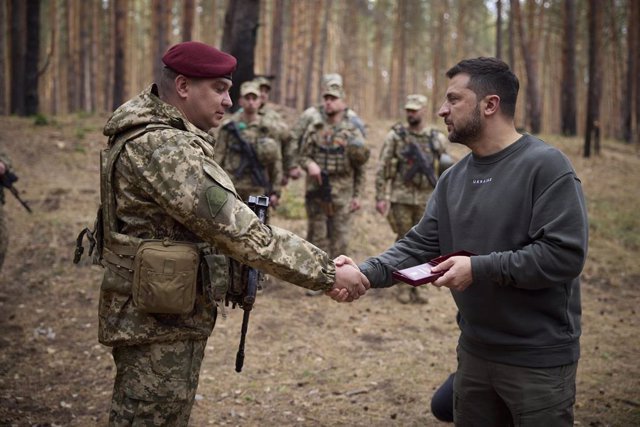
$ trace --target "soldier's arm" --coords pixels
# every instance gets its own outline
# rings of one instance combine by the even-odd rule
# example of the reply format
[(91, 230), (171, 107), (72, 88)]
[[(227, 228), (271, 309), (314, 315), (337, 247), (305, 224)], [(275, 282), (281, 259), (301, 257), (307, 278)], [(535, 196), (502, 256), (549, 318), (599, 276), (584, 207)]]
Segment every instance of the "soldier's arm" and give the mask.
[(269, 175), (269, 179), (272, 186), (272, 190), (279, 196), (281, 191), (281, 184), (283, 176), (283, 166), (282, 155), (279, 143), (278, 148), (276, 155), (272, 162), (266, 165), (267, 171)]
[(150, 198), (175, 219), (203, 240), (213, 245), (221, 252), (248, 265), (305, 288), (316, 290), (329, 290), (335, 281), (335, 265), (326, 253), (298, 236), (286, 230), (262, 224), (248, 206), (239, 199), (227, 174), (211, 158), (206, 158), (197, 144), (178, 138), (163, 142), (144, 158), (135, 159), (135, 153), (131, 154), (131, 164), (140, 166), (135, 172)]
[(215, 145), (214, 156), (216, 162), (220, 165), (224, 165), (226, 155), (229, 142), (229, 138), (230, 134), (226, 129), (220, 129), (217, 140)]

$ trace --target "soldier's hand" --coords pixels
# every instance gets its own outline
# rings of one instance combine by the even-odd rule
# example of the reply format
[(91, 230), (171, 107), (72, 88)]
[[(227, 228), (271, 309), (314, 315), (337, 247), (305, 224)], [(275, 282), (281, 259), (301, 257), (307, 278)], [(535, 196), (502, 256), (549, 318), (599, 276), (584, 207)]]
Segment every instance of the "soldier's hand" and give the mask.
[(276, 209), (279, 203), (279, 199), (278, 195), (274, 194), (270, 195), (269, 206), (271, 206)]
[(297, 166), (293, 167), (294, 168), (289, 169), (288, 174), (289, 177), (295, 180), (299, 179), (302, 173), (301, 168)]
[(381, 200), (376, 202), (376, 209), (379, 214), (383, 215), (383, 216), (387, 214), (388, 208), (388, 204), (386, 200)]
[(354, 197), (351, 201), (350, 204), (350, 212), (353, 212), (359, 210), (361, 207), (361, 203), (360, 205), (359, 199)]
[(307, 168), (307, 174), (318, 182), (319, 185), (323, 184), (322, 183), (321, 169), (316, 162), (311, 161), (308, 165)]
[(6, 166), (1, 160), (0, 163), (0, 176), (3, 176), (5, 174), (6, 170)]
[(347, 264), (336, 267), (336, 280), (332, 289), (326, 293), (330, 297), (339, 302), (350, 302), (357, 299), (366, 293), (370, 286), (368, 279), (360, 272), (358, 268), (350, 264)]

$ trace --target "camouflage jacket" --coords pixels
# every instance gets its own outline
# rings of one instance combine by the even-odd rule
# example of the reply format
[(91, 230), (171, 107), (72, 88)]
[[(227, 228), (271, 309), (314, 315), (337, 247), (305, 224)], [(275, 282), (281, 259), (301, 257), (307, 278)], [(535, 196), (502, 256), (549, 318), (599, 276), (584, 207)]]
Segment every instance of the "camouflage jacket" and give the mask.
[(262, 122), (271, 129), (276, 140), (280, 142), (282, 155), (282, 163), (283, 173), (286, 174), (292, 168), (298, 164), (297, 154), (297, 146), (293, 143), (292, 133), (287, 124), (280, 114), (269, 104), (265, 104), (259, 109), (258, 113), (262, 118)]
[[(294, 146), (297, 146), (297, 151), (302, 151), (303, 146), (303, 142), (306, 138), (306, 134), (310, 130), (310, 126), (315, 122), (326, 121), (326, 114), (325, 114), (323, 105), (308, 107), (298, 119), (292, 129), (291, 134)], [(347, 108), (345, 111), (345, 115), (350, 123), (359, 130), (363, 137), (366, 137), (366, 132), (364, 123), (357, 113), (351, 109)]]
[[(371, 150), (366, 146), (362, 133), (349, 120), (346, 115), (339, 123), (332, 125), (323, 120), (311, 123), (305, 134), (301, 156), (301, 166), (306, 170), (310, 162), (315, 161), (323, 170), (328, 173), (332, 190), (332, 198), (337, 201), (359, 197), (364, 186), (365, 180), (365, 170), (364, 166), (368, 160)], [(308, 192), (318, 190), (318, 185), (314, 178), (307, 177), (306, 188)]]
[[(231, 117), (219, 130), (218, 139), (215, 150), (215, 161), (227, 172), (234, 182), (236, 189), (244, 198), (250, 193), (256, 195), (262, 194), (279, 193), (283, 174), (281, 146), (278, 141), (281, 135), (280, 129), (262, 115), (258, 115), (258, 121), (247, 123), (242, 112), (236, 112)], [(254, 149), (259, 165), (260, 171), (268, 182), (267, 188), (262, 188), (252, 177), (252, 166), (247, 163), (246, 155), (242, 151), (240, 142), (235, 134), (224, 125), (234, 122), (242, 138)]]
[[(5, 166), (5, 172), (10, 170), (11, 166), (11, 164), (9, 158), (6, 154), (5, 151), (0, 148), (0, 162), (2, 162)], [(4, 187), (0, 185), (0, 206), (5, 203), (4, 194)]]
[(413, 160), (407, 158), (406, 151), (408, 145), (415, 143), (432, 165), (436, 174), (438, 170), (438, 163), (441, 155), (446, 152), (446, 139), (442, 133), (434, 129), (426, 128), (418, 133), (412, 132), (405, 128), (404, 135), (400, 135), (397, 131), (392, 129), (385, 138), (380, 155), (375, 184), (377, 201), (388, 199), (393, 203), (399, 203), (425, 206), (433, 187), (425, 175), (416, 173), (410, 181), (405, 181), (405, 175), (411, 169)]
[[(221, 255), (215, 280), (229, 281), (228, 259), (224, 255), (305, 288), (319, 290), (329, 289), (335, 280), (335, 265), (326, 253), (286, 230), (262, 224), (248, 206), (239, 199), (228, 176), (213, 159), (215, 141), (212, 136), (198, 129), (185, 119), (176, 108), (159, 100), (154, 84), (115, 111), (105, 126), (104, 134), (109, 137), (111, 146), (122, 134), (129, 134), (136, 128), (145, 131), (126, 143), (116, 160), (112, 177), (118, 233), (143, 239), (158, 238), (209, 244)], [(126, 345), (183, 339), (207, 339), (215, 321), (203, 295), (199, 295), (193, 312), (187, 315), (144, 314), (132, 306), (131, 283), (106, 268), (101, 288), (99, 312), (99, 341), (107, 345)]]

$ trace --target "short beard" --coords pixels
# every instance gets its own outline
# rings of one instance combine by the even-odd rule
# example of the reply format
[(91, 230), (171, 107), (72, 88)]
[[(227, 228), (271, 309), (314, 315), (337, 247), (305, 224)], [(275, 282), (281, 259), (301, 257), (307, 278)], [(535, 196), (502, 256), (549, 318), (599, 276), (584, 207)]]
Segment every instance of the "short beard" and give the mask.
[(469, 121), (458, 128), (454, 128), (452, 132), (448, 136), (449, 141), (464, 144), (462, 145), (467, 145), (477, 139), (482, 129), (481, 113), (479, 108), (479, 104), (477, 104)]
[(407, 116), (407, 123), (412, 127), (416, 127), (420, 125), (422, 120), (420, 117), (409, 116), (408, 118)]

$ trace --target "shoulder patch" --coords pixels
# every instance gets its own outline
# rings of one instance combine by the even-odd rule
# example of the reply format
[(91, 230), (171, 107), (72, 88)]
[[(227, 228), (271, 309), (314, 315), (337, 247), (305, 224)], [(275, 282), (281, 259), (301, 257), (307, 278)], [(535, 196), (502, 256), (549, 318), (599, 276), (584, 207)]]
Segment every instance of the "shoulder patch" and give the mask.
[(227, 202), (229, 193), (225, 189), (216, 186), (212, 186), (207, 189), (205, 194), (209, 211), (212, 218), (215, 218), (225, 205)]

